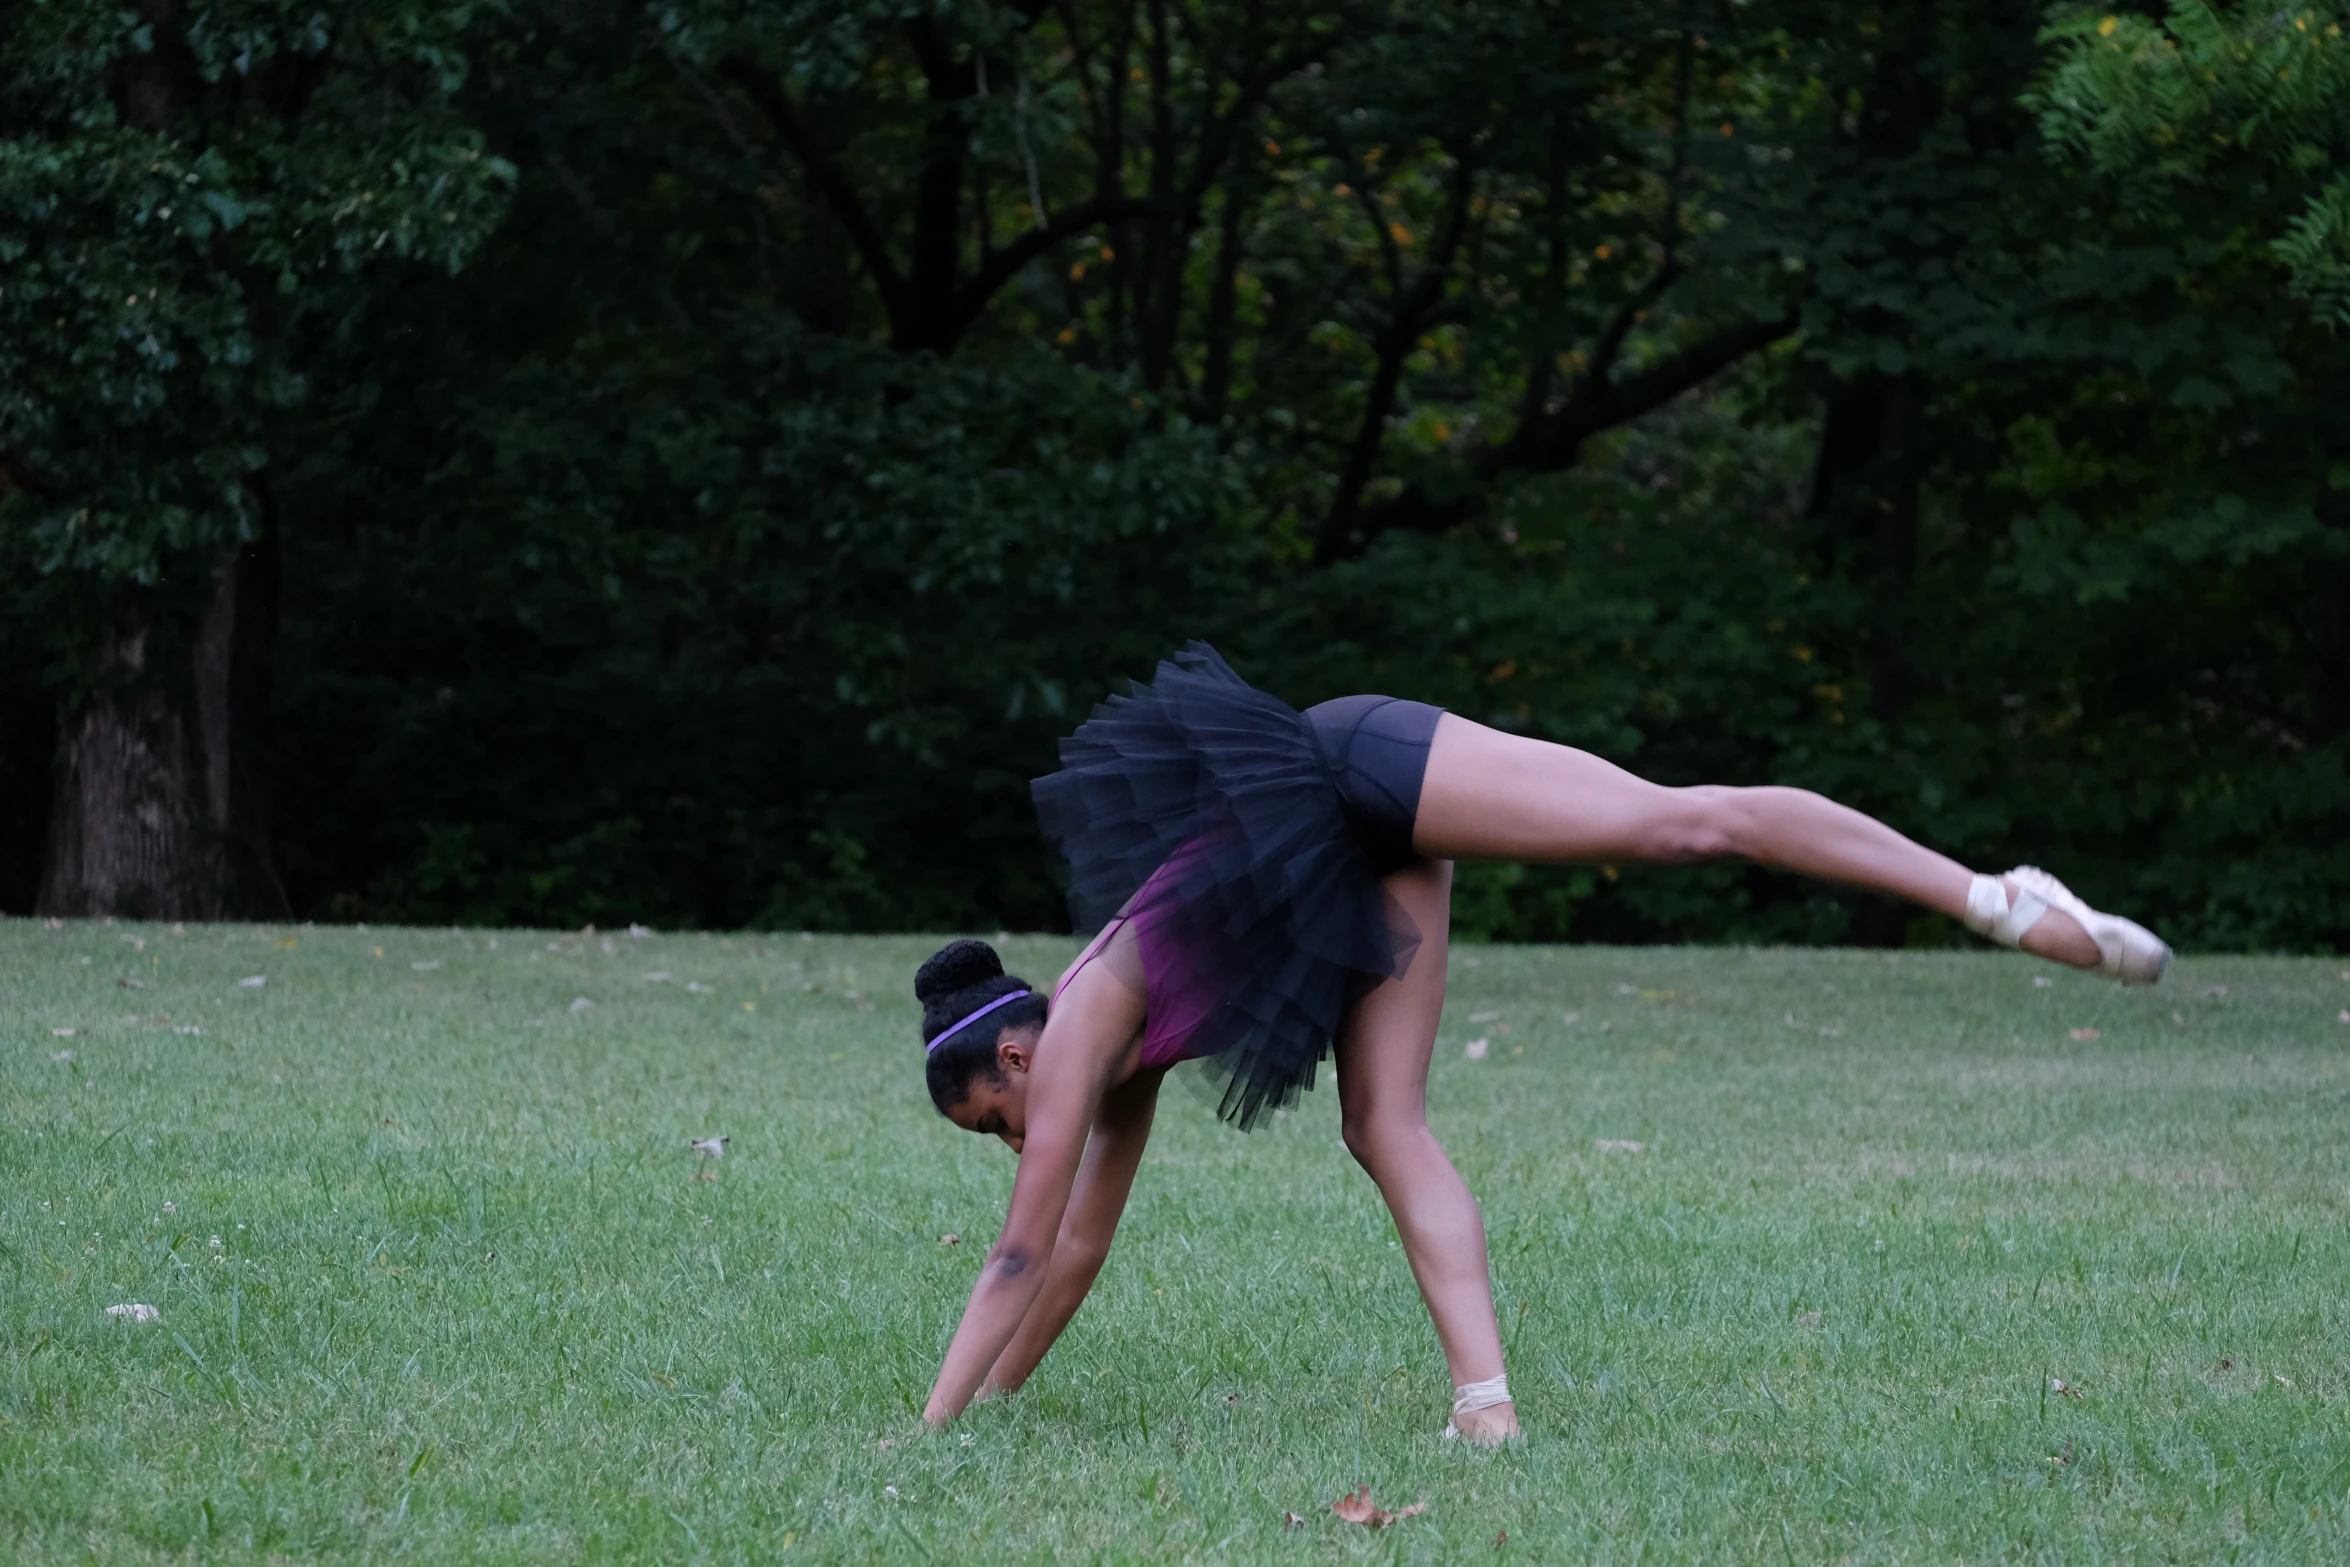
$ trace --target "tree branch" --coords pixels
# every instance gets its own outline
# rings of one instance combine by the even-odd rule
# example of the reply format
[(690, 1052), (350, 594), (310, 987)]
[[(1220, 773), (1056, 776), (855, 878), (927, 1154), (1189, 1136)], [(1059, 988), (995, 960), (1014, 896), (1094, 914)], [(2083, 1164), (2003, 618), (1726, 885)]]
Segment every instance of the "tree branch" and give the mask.
[(1182, 217), (1182, 208), (1144, 198), (1120, 196), (1098, 196), (1058, 213), (1047, 225), (1026, 232), (992, 255), (974, 278), (958, 292), (953, 315), (953, 332), (958, 335), (975, 320), (995, 294), (1030, 263), (1051, 248), (1091, 229), (1110, 222), (1145, 217)]
[(807, 171), (812, 182), (834, 212), (874, 282), (894, 326), (902, 319), (906, 304), (906, 284), (880, 232), (846, 174), (805, 127), (779, 75), (741, 56), (722, 59), (717, 72), (744, 92)]
[(1487, 453), (1473, 468), (1474, 485), (1448, 489), (1442, 500), (1419, 484), (1357, 518), (1355, 531), (1365, 543), (1385, 532), (1405, 529), (1433, 533), (1474, 520), (1491, 506), (1497, 484), (1514, 474), (1531, 475), (1564, 470), (1578, 461), (1583, 445), (1593, 437), (1651, 411), (1767, 346), (1794, 334), (1799, 324), (1792, 315), (1744, 322), (1672, 356), (1625, 382), (1604, 382), (1579, 395), (1530, 438), (1524, 433)]

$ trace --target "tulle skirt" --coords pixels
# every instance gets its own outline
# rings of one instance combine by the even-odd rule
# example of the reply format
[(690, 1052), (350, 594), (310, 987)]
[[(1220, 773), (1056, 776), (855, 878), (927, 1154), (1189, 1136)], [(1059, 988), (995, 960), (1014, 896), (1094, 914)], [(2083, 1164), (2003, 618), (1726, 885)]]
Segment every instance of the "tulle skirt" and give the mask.
[(1311, 1084), (1353, 1001), (1375, 983), (1404, 971), (1419, 935), (1381, 886), (1370, 854), (1350, 823), (1337, 765), (1326, 757), (1307, 717), (1243, 682), (1207, 644), (1196, 642), (1157, 670), (1156, 680), (1106, 702), (1060, 747), (1063, 768), (1032, 786), (1041, 822), (1071, 866), (1071, 911), (1080, 934), (1123, 916), (1135, 926), (1146, 990), (1146, 1059), (1200, 1058), (1216, 1086), (1218, 1114), (1246, 1130), (1271, 1106), (1286, 1106)]

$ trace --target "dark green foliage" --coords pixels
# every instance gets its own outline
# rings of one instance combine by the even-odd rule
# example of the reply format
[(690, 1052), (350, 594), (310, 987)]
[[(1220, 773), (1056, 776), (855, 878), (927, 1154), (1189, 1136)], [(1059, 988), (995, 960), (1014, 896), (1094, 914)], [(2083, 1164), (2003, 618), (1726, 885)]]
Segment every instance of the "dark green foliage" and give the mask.
[[(128, 31), (0, 44), (28, 135), (6, 143), (0, 389), (12, 651), (67, 705), (89, 684), (106, 583), (140, 579), (188, 594), (267, 503), (284, 555), (271, 771), (277, 862), (296, 908), (328, 918), (922, 929), (1050, 926), (1063, 916), (1025, 791), (1090, 704), (1195, 634), (1295, 704), (1376, 687), (1595, 751), (1664, 782), (1786, 782), (1826, 790), (1978, 865), (2035, 859), (2186, 943), (2341, 949), (2350, 930), (2350, 458), (2339, 298), (2343, 48), (2332, 14), (2176, 9), (2167, 22), (2017, 6), (1586, 7), (955, 0), (933, 6), (604, 0), (564, 8), (416, 6), (359, 69), (358, 23), (331, 18), (334, 65), (294, 119), (221, 93), (173, 152), (237, 213), (203, 248), (124, 167), (134, 131), (71, 93), (135, 47)], [(1745, 868), (1468, 870), (1461, 929), (1512, 938), (1950, 941), (1942, 924)], [(37, 798), (50, 733), (33, 675), (1, 697), (8, 800)], [(94, 256), (62, 333), (25, 294)], [(250, 25), (287, 59), (309, 47), (266, 7)], [(0, 866), (0, 898), (30, 899), (29, 850)], [(362, 135), (368, 103), (397, 104), (396, 136)], [(53, 217), (74, 179), (115, 194)], [(407, 214), (359, 221), (353, 191)]]

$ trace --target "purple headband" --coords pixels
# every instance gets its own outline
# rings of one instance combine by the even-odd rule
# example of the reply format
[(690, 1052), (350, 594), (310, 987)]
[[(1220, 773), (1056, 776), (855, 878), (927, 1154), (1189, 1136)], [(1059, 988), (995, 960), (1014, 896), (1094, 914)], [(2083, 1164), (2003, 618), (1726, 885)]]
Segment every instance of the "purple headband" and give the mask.
[(1033, 990), (1023, 989), (1001, 997), (970, 1013), (926, 1043), (926, 1053), (934, 1052), (950, 1038), (980, 1019), (1013, 1003), (1036, 994)]

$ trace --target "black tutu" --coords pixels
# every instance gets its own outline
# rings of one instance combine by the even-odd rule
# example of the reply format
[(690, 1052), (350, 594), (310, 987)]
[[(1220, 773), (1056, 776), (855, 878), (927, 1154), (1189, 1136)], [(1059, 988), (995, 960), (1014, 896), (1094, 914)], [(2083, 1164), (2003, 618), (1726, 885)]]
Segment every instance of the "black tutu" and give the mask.
[(1306, 716), (1242, 681), (1209, 646), (1196, 642), (1158, 668), (1156, 680), (1103, 703), (1060, 747), (1062, 769), (1032, 785), (1040, 822), (1072, 867), (1071, 909), (1081, 935), (1122, 916), (1134, 925), (1146, 982), (1145, 1061), (1201, 1058), (1218, 1084), (1218, 1114), (1248, 1130), (1267, 1107), (1289, 1105), (1312, 1081), (1354, 998), (1407, 965), (1419, 936), (1381, 886), (1370, 854), (1351, 826), (1336, 774)]

